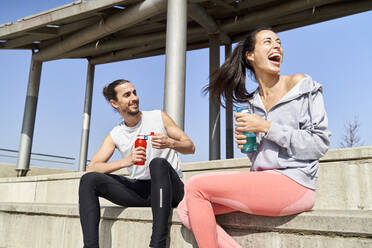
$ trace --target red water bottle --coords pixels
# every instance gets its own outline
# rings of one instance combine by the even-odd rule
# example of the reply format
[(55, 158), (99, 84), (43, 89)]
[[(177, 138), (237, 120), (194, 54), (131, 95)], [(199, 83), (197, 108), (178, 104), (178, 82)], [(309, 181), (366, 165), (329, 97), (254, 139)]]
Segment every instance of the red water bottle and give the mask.
[[(137, 135), (137, 138), (135, 142), (135, 148), (140, 147), (144, 147), (146, 150), (147, 144), (147, 136), (145, 135)], [(141, 165), (141, 166), (145, 164), (145, 161), (140, 161), (142, 162), (136, 162), (135, 165)]]

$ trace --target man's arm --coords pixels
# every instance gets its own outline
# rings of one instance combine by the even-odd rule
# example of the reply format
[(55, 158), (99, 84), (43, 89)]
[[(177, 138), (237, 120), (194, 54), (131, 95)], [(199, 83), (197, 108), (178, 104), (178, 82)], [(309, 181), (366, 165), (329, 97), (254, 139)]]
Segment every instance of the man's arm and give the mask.
[(138, 162), (145, 158), (145, 152), (144, 148), (140, 147), (132, 150), (128, 157), (117, 161), (111, 162), (107, 162), (111, 157), (115, 149), (115, 144), (109, 133), (105, 138), (101, 147), (95, 154), (92, 159), (87, 168), (87, 172), (94, 172), (109, 173), (123, 168), (132, 166), (136, 162)]
[(170, 116), (163, 112), (162, 112), (162, 118), (165, 128), (167, 132), (168, 136), (160, 134), (156, 134), (156, 135), (152, 137), (152, 147), (159, 149), (170, 148), (175, 150), (183, 154), (192, 154), (196, 151), (193, 143), (191, 140), (176, 124), (171, 118)]

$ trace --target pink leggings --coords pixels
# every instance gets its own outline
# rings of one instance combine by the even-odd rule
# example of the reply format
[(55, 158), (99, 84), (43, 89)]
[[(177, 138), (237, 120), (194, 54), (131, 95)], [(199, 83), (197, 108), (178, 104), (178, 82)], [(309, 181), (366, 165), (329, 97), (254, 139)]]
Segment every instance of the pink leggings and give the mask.
[(202, 174), (192, 177), (186, 184), (185, 198), (181, 202), (178, 207), (178, 213), (179, 217), (185, 226), (193, 232), (199, 247), (200, 248), (238, 248), (242, 247), (220, 227), (216, 222), (215, 215), (228, 213), (239, 211), (257, 215), (274, 216), (280, 216), (289, 215), (309, 210), (313, 207), (315, 200), (315, 191), (301, 185), (284, 175), (273, 170), (268, 171), (250, 172), (236, 172), (210, 173)]

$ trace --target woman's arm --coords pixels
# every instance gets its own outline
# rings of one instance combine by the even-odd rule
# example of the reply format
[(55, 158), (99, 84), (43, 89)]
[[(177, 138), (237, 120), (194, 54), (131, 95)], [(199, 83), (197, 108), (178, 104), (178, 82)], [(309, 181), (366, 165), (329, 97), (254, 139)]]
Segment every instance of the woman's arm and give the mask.
[(270, 128), (265, 137), (265, 138), (274, 142), (280, 146), (286, 148), (288, 155), (294, 158), (302, 160), (315, 160), (325, 155), (330, 144), (330, 138), (329, 140), (330, 133), (328, 130), (328, 121), (324, 106), (323, 97), (321, 91), (318, 91), (312, 98), (310, 104), (312, 104), (310, 120), (302, 124), (301, 129), (295, 129), (292, 127), (271, 122)]

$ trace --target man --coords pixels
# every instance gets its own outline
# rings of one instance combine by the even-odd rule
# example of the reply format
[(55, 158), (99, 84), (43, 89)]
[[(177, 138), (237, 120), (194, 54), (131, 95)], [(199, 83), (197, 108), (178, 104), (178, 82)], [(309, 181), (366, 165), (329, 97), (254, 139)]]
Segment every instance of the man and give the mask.
[[(142, 207), (151, 206), (153, 215), (153, 229), (149, 247), (156, 248), (162, 248), (166, 246), (166, 240), (168, 233), (168, 220), (172, 207), (176, 207), (183, 197), (184, 193), (183, 183), (180, 179), (182, 175), (179, 158), (177, 152), (185, 154), (193, 154), (195, 150), (193, 142), (187, 136), (166, 113), (159, 110), (149, 111), (139, 111), (139, 99), (133, 86), (128, 80), (116, 80), (103, 89), (103, 93), (107, 101), (120, 113), (124, 120), (121, 124), (113, 128), (104, 140), (102, 145), (93, 157), (87, 168), (87, 173), (81, 177), (79, 192), (79, 203), (80, 219), (83, 232), (84, 248), (98, 247), (98, 228), (100, 217), (100, 207), (98, 197), (103, 197), (116, 204), (128, 207)], [(140, 147), (134, 148), (134, 143), (138, 134), (147, 134), (154, 133), (147, 142), (147, 148)], [(130, 178), (107, 173), (116, 171), (123, 168), (128, 168)], [(107, 162), (111, 157), (116, 147), (122, 155), (122, 159), (114, 162)], [(145, 165), (134, 165), (135, 163), (145, 161)]]

